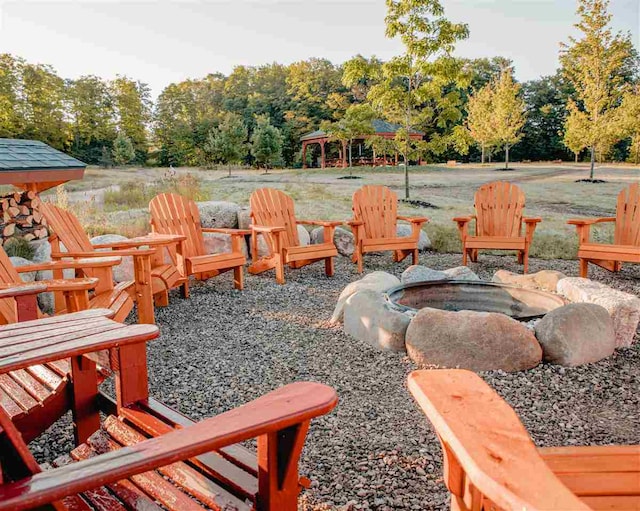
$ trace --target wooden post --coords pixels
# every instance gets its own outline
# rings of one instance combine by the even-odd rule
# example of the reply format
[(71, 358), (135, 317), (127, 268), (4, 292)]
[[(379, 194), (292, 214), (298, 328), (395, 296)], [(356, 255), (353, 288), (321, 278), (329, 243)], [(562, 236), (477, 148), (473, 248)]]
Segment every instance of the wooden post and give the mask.
[(141, 343), (124, 346), (112, 351), (117, 351), (116, 355), (111, 357), (113, 370), (117, 371), (116, 378), (116, 392), (118, 408), (126, 407), (148, 398), (148, 382), (146, 352), (146, 344), (142, 341)]
[(303, 167), (304, 169), (308, 168), (306, 160), (307, 144), (306, 142), (303, 142), (302, 149), (302, 155)]
[(138, 318), (138, 323), (155, 324), (153, 300), (151, 285), (151, 266), (149, 254), (142, 256), (133, 256), (135, 276), (135, 289)]
[(343, 141), (342, 144), (342, 168), (346, 168), (347, 167), (346, 158), (347, 149), (346, 146), (347, 146), (346, 142)]
[(323, 139), (320, 143), (321, 151), (321, 168), (324, 169), (325, 169), (326, 161), (325, 146), (325, 142)]
[(80, 356), (71, 357), (72, 375), (72, 411), (74, 426), (74, 434), (76, 445), (79, 445), (87, 440), (89, 436), (100, 428), (100, 419), (97, 399), (98, 391), (98, 387), (96, 365), (89, 357)]

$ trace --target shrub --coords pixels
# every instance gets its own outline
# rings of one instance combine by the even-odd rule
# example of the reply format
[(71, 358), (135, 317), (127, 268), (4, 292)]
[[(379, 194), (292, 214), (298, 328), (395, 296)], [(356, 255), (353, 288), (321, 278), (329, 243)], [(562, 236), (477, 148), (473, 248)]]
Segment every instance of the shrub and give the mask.
[(3, 247), (5, 251), (9, 257), (19, 257), (30, 260), (34, 257), (34, 249), (32, 245), (25, 239), (21, 237), (17, 236), (5, 240)]
[(458, 229), (454, 226), (428, 223), (426, 227), (426, 231), (432, 243), (432, 249), (441, 253), (461, 253), (462, 249)]

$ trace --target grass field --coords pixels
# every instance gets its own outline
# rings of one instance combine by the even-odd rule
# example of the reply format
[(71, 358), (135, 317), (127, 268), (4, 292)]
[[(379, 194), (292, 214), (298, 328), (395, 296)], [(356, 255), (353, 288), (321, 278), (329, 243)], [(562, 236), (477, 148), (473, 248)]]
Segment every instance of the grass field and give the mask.
[[(351, 194), (363, 184), (383, 184), (397, 191), (400, 198), (404, 196), (404, 176), (401, 168), (355, 168), (354, 174), (362, 179), (339, 179), (348, 174), (345, 169), (274, 170), (267, 174), (254, 170), (234, 169), (232, 177), (227, 177), (227, 171), (186, 168), (175, 169), (176, 177), (167, 180), (167, 169), (155, 168), (95, 169), (89, 168), (83, 181), (69, 183), (65, 186), (70, 204), (78, 211), (92, 232), (121, 231), (128, 236), (144, 230), (147, 224), (145, 209), (150, 196), (158, 191), (170, 189), (189, 194), (200, 200), (226, 200), (247, 206), (251, 191), (261, 187), (280, 188), (294, 198), (299, 218), (338, 220), (347, 220), (351, 213)], [(523, 187), (527, 200), (526, 215), (544, 218), (536, 233), (532, 255), (545, 258), (574, 258), (576, 244), (575, 231), (565, 223), (570, 217), (611, 216), (615, 210), (616, 196), (623, 187), (640, 179), (640, 166), (604, 166), (597, 169), (596, 178), (607, 180), (604, 184), (576, 183), (577, 179), (588, 177), (587, 166), (564, 164), (516, 164), (515, 170), (507, 172), (494, 170), (500, 165), (485, 166), (462, 165), (451, 167), (433, 165), (411, 168), (411, 198), (431, 203), (435, 208), (420, 208), (400, 203), (402, 214), (428, 216), (431, 220), (426, 229), (438, 251), (458, 251), (459, 244), (455, 226), (451, 220), (454, 216), (472, 213), (474, 191), (481, 184), (496, 180), (508, 180)], [(606, 227), (596, 231), (595, 238), (606, 240), (612, 235)]]

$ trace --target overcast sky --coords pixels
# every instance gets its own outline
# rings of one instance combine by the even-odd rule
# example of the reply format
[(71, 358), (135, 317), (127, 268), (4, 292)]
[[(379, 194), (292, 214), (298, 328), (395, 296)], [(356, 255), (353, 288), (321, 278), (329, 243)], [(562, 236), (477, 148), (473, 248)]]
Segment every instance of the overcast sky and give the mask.
[[(19, 55), (31, 62), (51, 64), (64, 78), (74, 78), (84, 74), (94, 74), (108, 79), (121, 74), (149, 83), (155, 96), (169, 83), (218, 71), (227, 74), (237, 65), (258, 65), (275, 61), (285, 64), (310, 57), (325, 57), (338, 64), (358, 53), (385, 59), (401, 52), (400, 43), (384, 38), (385, 0), (256, 0), (202, 1), (186, 0), (158, 1), (96, 0), (62, 1), (0, 0), (0, 51)], [(526, 80), (553, 73), (557, 66), (559, 44), (574, 32), (576, 0), (442, 0), (448, 17), (470, 24), (470, 38), (458, 46), (457, 55), (468, 57), (487, 57), (499, 55), (514, 59), (517, 79)], [(640, 46), (640, 0), (611, 0), (614, 28), (632, 33), (634, 44)]]

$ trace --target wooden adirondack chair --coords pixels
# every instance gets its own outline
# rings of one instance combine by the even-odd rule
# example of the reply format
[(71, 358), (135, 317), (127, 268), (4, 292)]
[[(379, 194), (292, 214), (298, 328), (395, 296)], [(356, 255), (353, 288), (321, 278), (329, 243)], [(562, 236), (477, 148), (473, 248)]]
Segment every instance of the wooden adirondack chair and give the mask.
[[(355, 239), (355, 248), (352, 261), (357, 263), (358, 272), (363, 272), (363, 258), (365, 253), (387, 251), (393, 251), (393, 260), (398, 263), (412, 253), (413, 264), (418, 264), (418, 242), (422, 224), (429, 222), (426, 217), (406, 217), (397, 215), (397, 194), (384, 186), (373, 186), (367, 185), (356, 191), (353, 195), (353, 220), (347, 223), (353, 228)], [(397, 232), (397, 220), (409, 222), (412, 228), (412, 234), (407, 237), (398, 237)]]
[[(42, 202), (40, 209), (53, 231), (50, 240), (52, 247), (51, 259), (104, 257), (113, 255), (125, 257), (132, 256), (134, 265), (134, 281), (123, 282), (114, 286), (111, 269), (85, 269), (87, 276), (99, 278), (99, 282), (96, 288), (96, 294), (104, 297), (101, 307), (113, 308), (114, 303), (127, 301), (123, 293), (127, 291), (137, 304), (139, 322), (151, 324), (155, 322), (152, 295), (156, 300), (156, 305), (168, 305), (168, 290), (180, 285), (183, 280), (175, 265), (165, 264), (162, 260), (162, 248), (168, 249), (183, 242), (183, 238), (175, 237), (147, 236), (111, 244), (92, 245), (77, 218), (70, 212), (57, 207), (50, 203)], [(54, 270), (54, 277), (62, 278), (61, 270)], [(56, 296), (56, 311), (61, 307), (61, 300)], [(61, 251), (60, 243), (65, 246), (66, 252)], [(146, 249), (139, 247), (156, 247)]]
[[(73, 510), (120, 510), (131, 509), (183, 511), (213, 509), (227, 510), (295, 511), (300, 487), (297, 466), (311, 419), (328, 412), (336, 405), (337, 399), (334, 389), (316, 383), (297, 383), (285, 386), (245, 405), (196, 424), (148, 396), (145, 342), (158, 337), (156, 325), (121, 325), (102, 317), (95, 318), (96, 311), (86, 311), (50, 319), (40, 320), (0, 328), (0, 375), (59, 358), (71, 357), (77, 447), (70, 454), (53, 461), (56, 468), (40, 467), (5, 411), (0, 407), (0, 460), (2, 471), (0, 486), (0, 511), (51, 508)], [(82, 355), (109, 348), (116, 369), (116, 401), (99, 397), (94, 362)], [(237, 442), (258, 438), (258, 458)], [(108, 416), (100, 426), (100, 403)], [(33, 340), (33, 332), (40, 332), (38, 341)]]
[(445, 461), (444, 481), (452, 495), (451, 509), (456, 511), (489, 510), (565, 511), (570, 510), (623, 510), (640, 509), (640, 446), (557, 447), (537, 449), (513, 409), (475, 373), (464, 370), (420, 370), (410, 374), (408, 381), (409, 390), (431, 422), (441, 442)]
[[(230, 270), (234, 271), (234, 285), (236, 289), (242, 290), (244, 286), (243, 266), (247, 263), (241, 245), (244, 241), (244, 236), (250, 234), (250, 231), (237, 229), (209, 228), (202, 228), (199, 211), (195, 202), (179, 195), (170, 194), (160, 194), (151, 200), (149, 206), (151, 217), (151, 226), (154, 233), (180, 235), (185, 236), (186, 240), (180, 251), (171, 251), (171, 258), (177, 266), (183, 278), (182, 291), (184, 297), (189, 297), (189, 277), (194, 276), (200, 280), (205, 280)], [(213, 254), (206, 253), (204, 245), (203, 233), (219, 233), (226, 234), (231, 236), (232, 249), (231, 253)]]
[[(326, 276), (334, 276), (334, 266), (333, 257), (338, 256), (337, 249), (333, 241), (335, 227), (343, 223), (334, 221), (296, 220), (293, 200), (288, 195), (281, 191), (264, 187), (253, 192), (250, 198), (250, 203), (252, 223), (251, 227), (252, 241), (252, 263), (249, 267), (249, 273), (256, 274), (275, 268), (277, 284), (285, 284), (284, 268), (286, 264), (295, 269), (320, 261), (324, 261)], [(324, 242), (301, 247), (298, 235), (297, 225), (310, 225), (323, 227)], [(258, 256), (258, 235), (264, 235), (270, 253), (262, 258)]]
[[(476, 215), (454, 218), (459, 230), (462, 243), (463, 257), (463, 265), (467, 265), (467, 257), (477, 263), (479, 249), (518, 251), (518, 263), (524, 264), (524, 273), (528, 273), (530, 247), (532, 242), (535, 229), (541, 218), (527, 218), (523, 216), (523, 210), (525, 206), (525, 196), (521, 189), (516, 185), (506, 182), (492, 182), (482, 186), (476, 191), (474, 204)], [(468, 235), (468, 224), (475, 219), (475, 236)], [(526, 227), (523, 235), (523, 222)]]
[[(592, 219), (572, 219), (567, 222), (576, 226), (579, 240), (578, 256), (580, 263), (580, 273), (585, 279), (588, 275), (588, 264), (592, 263), (614, 272), (620, 271), (623, 262), (634, 263), (640, 263), (640, 184), (635, 183), (619, 193), (617, 201), (616, 216)], [(592, 225), (606, 222), (615, 222), (614, 240), (613, 244), (595, 243), (590, 242), (590, 233)]]

